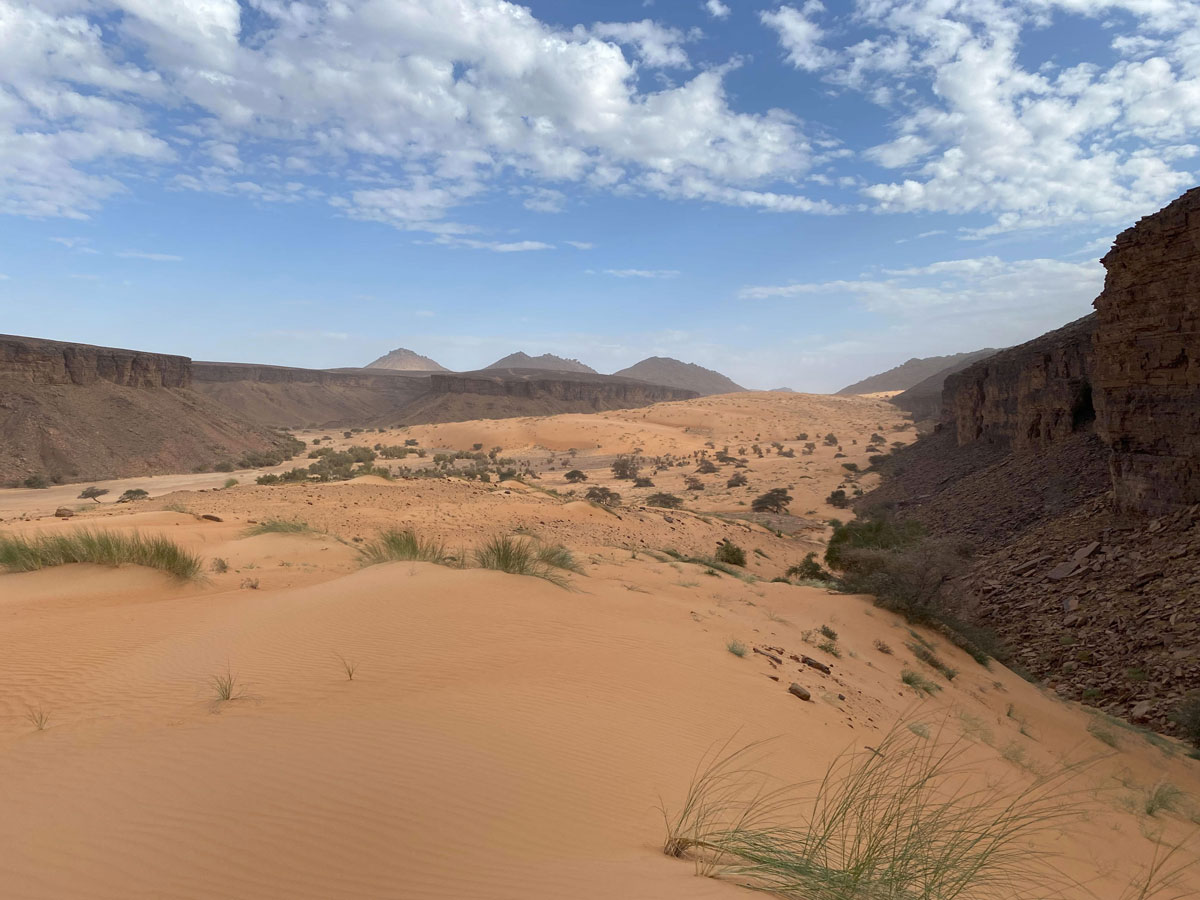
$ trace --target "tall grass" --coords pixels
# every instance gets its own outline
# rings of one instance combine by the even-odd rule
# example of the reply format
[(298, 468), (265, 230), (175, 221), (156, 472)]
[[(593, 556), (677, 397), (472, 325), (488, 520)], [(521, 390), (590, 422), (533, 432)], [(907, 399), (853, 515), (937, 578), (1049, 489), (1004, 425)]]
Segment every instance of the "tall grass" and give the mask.
[(368, 566), (392, 561), (418, 561), (445, 564), (448, 559), (444, 544), (435, 540), (422, 538), (411, 529), (388, 529), (381, 532), (375, 540), (364, 545), (360, 548), (363, 564)]
[(667, 828), (664, 853), (694, 858), (700, 872), (730, 879), (759, 890), (798, 900), (977, 900), (984, 898), (1045, 898), (1052, 873), (1050, 834), (1082, 814), (1081, 794), (1068, 789), (1077, 770), (1070, 768), (1026, 786), (984, 785), (964, 759), (969, 744), (916, 734), (897, 724), (874, 748), (845, 752), (829, 766), (820, 782), (807, 790), (771, 788), (767, 778), (747, 765), (752, 747), (727, 754), (728, 745), (697, 769), (679, 813), (663, 815)]
[(91, 563), (111, 566), (138, 565), (160, 570), (182, 580), (198, 578), (201, 572), (201, 558), (162, 536), (145, 536), (138, 532), (128, 533), (103, 530), (80, 529), (68, 533), (30, 537), (0, 535), (0, 565), (11, 571), (22, 572), (75, 563)]
[(513, 574), (538, 577), (565, 588), (568, 584), (553, 560), (562, 559), (554, 553), (543, 553), (548, 548), (540, 548), (531, 541), (506, 535), (495, 535), (475, 549), (475, 561), (480, 568), (497, 570)]

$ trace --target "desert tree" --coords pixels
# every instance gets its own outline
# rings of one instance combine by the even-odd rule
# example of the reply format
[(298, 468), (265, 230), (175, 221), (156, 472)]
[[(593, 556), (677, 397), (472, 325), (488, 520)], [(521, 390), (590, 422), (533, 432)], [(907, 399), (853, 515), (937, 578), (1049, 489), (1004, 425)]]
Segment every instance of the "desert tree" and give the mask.
[(79, 495), (79, 499), (90, 499), (97, 503), (100, 502), (98, 498), (109, 493), (108, 489), (100, 488), (96, 486), (91, 486), (84, 489)]
[(578, 469), (574, 469), (567, 472), (564, 477), (570, 484), (579, 483), (587, 480), (588, 478), (587, 474)]
[(788, 493), (786, 488), (775, 488), (755, 498), (752, 502), (752, 511), (759, 512), (786, 513), (788, 505), (794, 498)]

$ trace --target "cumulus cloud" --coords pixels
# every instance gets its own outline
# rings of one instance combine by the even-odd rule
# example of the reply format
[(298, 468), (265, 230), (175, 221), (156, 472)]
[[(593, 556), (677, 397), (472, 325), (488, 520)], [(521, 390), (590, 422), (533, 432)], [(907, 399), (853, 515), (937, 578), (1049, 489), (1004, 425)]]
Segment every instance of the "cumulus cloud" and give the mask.
[(727, 5), (719, 0), (707, 0), (704, 4), (704, 8), (710, 16), (716, 19), (723, 19), (729, 16), (731, 11)]
[(34, 10), (23, 0), (0, 1), (0, 212), (83, 218), (125, 187), (129, 171), (167, 178), (175, 187), (284, 202), (308, 195), (288, 185), (317, 172), (329, 179), (329, 201), (341, 214), (406, 229), (461, 234), (472, 230), (451, 215), (468, 201), (512, 184), (534, 187), (524, 203), (545, 212), (560, 204), (548, 182), (746, 205), (809, 205), (789, 187), (809, 166), (813, 154), (796, 118), (780, 110), (737, 113), (724, 92), (724, 69), (706, 69), (675, 85), (646, 90), (639, 84), (639, 67), (690, 68), (683, 46), (696, 35), (650, 21), (609, 22), (568, 30), (542, 22), (525, 7), (499, 0), (376, 0), (356, 4), (311, 0), (211, 0), (189, 4), (142, 0), (58, 0)]
[(787, 60), (796, 68), (811, 71), (820, 69), (830, 64), (834, 58), (834, 54), (821, 44), (824, 32), (814, 17), (825, 8), (816, 0), (811, 0), (801, 10), (785, 5), (774, 11), (764, 11), (760, 13), (760, 20), (778, 33), (780, 43), (787, 52)]

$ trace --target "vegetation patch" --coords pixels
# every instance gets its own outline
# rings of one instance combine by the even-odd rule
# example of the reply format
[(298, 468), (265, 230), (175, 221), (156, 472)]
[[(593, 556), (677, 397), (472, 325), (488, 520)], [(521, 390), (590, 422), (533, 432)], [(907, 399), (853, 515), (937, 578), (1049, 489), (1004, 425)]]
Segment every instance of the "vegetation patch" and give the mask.
[(28, 538), (0, 534), (0, 565), (11, 571), (24, 572), (73, 563), (90, 563), (109, 566), (136, 565), (157, 569), (182, 580), (195, 579), (201, 575), (202, 559), (163, 536), (145, 536), (138, 532), (128, 533), (103, 530), (78, 530), (66, 534), (44, 535)]
[(448, 559), (444, 544), (435, 540), (422, 538), (411, 529), (388, 529), (380, 532), (376, 539), (363, 545), (360, 549), (363, 565), (369, 566), (382, 563), (400, 561), (419, 561), (445, 565)]

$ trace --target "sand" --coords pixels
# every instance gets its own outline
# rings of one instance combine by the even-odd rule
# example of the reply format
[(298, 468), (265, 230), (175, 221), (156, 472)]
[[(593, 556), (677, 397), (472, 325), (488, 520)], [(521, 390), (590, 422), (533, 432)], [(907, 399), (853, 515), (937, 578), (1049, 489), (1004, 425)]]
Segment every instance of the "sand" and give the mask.
[[(898, 680), (903, 668), (916, 668), (908, 626), (867, 599), (768, 581), (819, 543), (816, 531), (783, 536), (759, 525), (711, 514), (622, 507), (612, 512), (536, 489), (459, 481), (360, 479), (352, 483), (184, 491), (140, 504), (100, 504), (67, 521), (39, 517), (10, 498), (8, 531), (30, 533), (99, 526), (162, 533), (229, 568), (190, 585), (146, 569), (80, 565), (0, 577), (0, 896), (7, 898), (662, 898), (752, 897), (734, 883), (695, 876), (692, 864), (662, 856), (659, 802), (678, 803), (696, 764), (714, 742), (772, 739), (764, 765), (789, 782), (816, 778), (840, 750), (874, 745), (899, 716), (967, 738), (979, 778), (1021, 784), (1070, 760), (1109, 753), (1081, 776), (1091, 811), (1052, 838), (1064, 874), (1086, 883), (1066, 896), (1113, 898), (1154, 852), (1153, 834), (1174, 841), (1189, 833), (1200, 777), (1179, 746), (1112, 727), (1121, 745), (1113, 751), (1087, 732), (1096, 717), (994, 664), (985, 669), (937, 636), (918, 629), (959, 672), (938, 695), (924, 700)], [(774, 395), (761, 405), (737, 395), (627, 412), (413, 428), (430, 446), (484, 446), (579, 448), (593, 430), (597, 451), (620, 452), (628, 440), (678, 452), (731, 432), (780, 440), (797, 426), (781, 419), (780, 398), (794, 398), (796, 416), (812, 414), (804, 395)], [(356, 546), (387, 525), (411, 526), (463, 549), (498, 531), (565, 543), (584, 566), (565, 589), (540, 579), (416, 562), (360, 567)], [(746, 549), (753, 582), (674, 560), (659, 551), (705, 554), (727, 537)], [(880, 424), (861, 398), (822, 398), (830, 410), (823, 426), (844, 438)], [(815, 458), (753, 460), (765, 484), (807, 462), (825, 492), (841, 461), (824, 452)], [(740, 658), (725, 649), (730, 640), (817, 657), (833, 666), (829, 676), (787, 660), (778, 668), (759, 653)], [(1190, 798), (1175, 812), (1143, 813), (1142, 792), (1165, 779)], [(303, 519), (317, 532), (246, 536), (248, 523), (271, 517)], [(235, 699), (218, 702), (211, 678), (230, 672), (236, 680)], [(835, 628), (840, 658), (818, 649), (815, 628)], [(808, 704), (786, 693), (793, 680), (813, 692)], [(42, 731), (27, 717), (31, 706), (48, 716)], [(728, 507), (730, 497), (705, 491), (714, 508)]]

